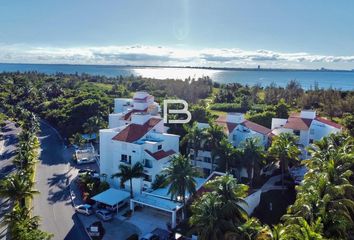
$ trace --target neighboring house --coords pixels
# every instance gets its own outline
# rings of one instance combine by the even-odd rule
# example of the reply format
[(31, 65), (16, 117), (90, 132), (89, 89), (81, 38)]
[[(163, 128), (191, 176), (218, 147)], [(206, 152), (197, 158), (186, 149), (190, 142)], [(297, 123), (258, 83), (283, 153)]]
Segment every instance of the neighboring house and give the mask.
[(342, 131), (342, 126), (327, 119), (317, 116), (316, 115), (316, 111), (312, 110), (303, 110), (299, 113), (292, 114), (288, 119), (272, 118), (272, 132), (275, 136), (285, 132), (292, 133), (299, 137), (298, 145), (302, 151), (303, 155), (302, 157), (306, 157), (308, 153), (304, 150), (308, 145), (329, 135), (332, 133), (337, 133)]
[[(271, 130), (265, 127), (245, 119), (244, 114), (240, 113), (229, 113), (225, 116), (221, 116), (216, 120), (216, 124), (222, 126), (229, 141), (235, 147), (239, 147), (246, 139), (251, 138), (255, 138), (259, 139), (259, 143), (263, 146), (267, 147), (271, 134)], [(193, 148), (190, 155), (193, 163), (201, 172), (208, 176), (217, 166), (217, 162), (214, 163), (213, 170), (211, 164), (211, 152), (207, 149), (199, 150), (197, 156), (196, 160), (193, 159)], [(199, 128), (208, 128), (210, 125), (203, 123), (198, 123)], [(242, 171), (241, 175), (243, 176), (247, 175), (246, 171)]]
[[(171, 157), (179, 152), (179, 136), (166, 133), (167, 128), (163, 125), (163, 120), (158, 114), (158, 110), (159, 106), (154, 102), (153, 96), (149, 95), (145, 92), (137, 92), (132, 100), (124, 99), (115, 99), (115, 114), (110, 114), (109, 121), (110, 129), (104, 129), (100, 130), (100, 174), (104, 173), (108, 175), (108, 180), (114, 187), (119, 188), (120, 182), (119, 178), (111, 179), (111, 175), (119, 172), (119, 166), (123, 164), (131, 166), (138, 162), (142, 163), (144, 167), (144, 178), (133, 180), (133, 188), (134, 192), (139, 193), (143, 190), (148, 190), (155, 178), (164, 168), (168, 166)], [(127, 181), (124, 186), (129, 189), (129, 181)]]

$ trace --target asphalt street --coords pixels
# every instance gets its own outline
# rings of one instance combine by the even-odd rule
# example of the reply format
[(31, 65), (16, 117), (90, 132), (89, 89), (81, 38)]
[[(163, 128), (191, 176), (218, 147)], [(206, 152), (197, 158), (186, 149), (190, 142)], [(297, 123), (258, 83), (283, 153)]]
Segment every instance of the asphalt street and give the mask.
[(84, 230), (78, 218), (73, 209), (70, 199), (70, 193), (68, 187), (69, 183), (77, 174), (77, 170), (73, 165), (71, 160), (72, 150), (66, 148), (62, 140), (55, 130), (45, 123), (41, 122), (41, 132), (39, 137), (41, 145), (40, 161), (37, 166), (36, 179), (36, 189), (40, 191), (40, 194), (35, 196), (33, 203), (34, 205), (34, 214), (41, 217), (41, 229), (54, 234), (54, 239), (59, 240), (67, 239), (70, 240), (84, 240), (89, 239)]

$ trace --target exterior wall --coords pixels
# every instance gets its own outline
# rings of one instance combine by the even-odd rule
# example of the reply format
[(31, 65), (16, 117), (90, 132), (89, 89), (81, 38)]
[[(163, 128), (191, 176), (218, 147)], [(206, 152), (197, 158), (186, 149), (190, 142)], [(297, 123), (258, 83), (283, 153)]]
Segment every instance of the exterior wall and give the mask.
[(336, 133), (341, 132), (341, 130), (331, 126), (323, 123), (316, 120), (314, 120), (311, 125), (310, 127), (310, 131), (309, 138), (315, 140), (313, 141), (317, 141), (321, 139), (326, 136), (330, 135), (332, 133)]
[(122, 115), (121, 113), (115, 114), (117, 113), (112, 113), (114, 114), (109, 114), (109, 128), (114, 128), (118, 127), (123, 126), (129, 123), (128, 121), (122, 120), (121, 119)]
[(307, 146), (309, 143), (309, 131), (307, 130), (301, 130), (300, 132), (299, 141), (298, 143), (304, 146)]
[(302, 118), (309, 119), (314, 119), (316, 116), (316, 111), (310, 110), (302, 110), (300, 114), (301, 119)]
[(268, 142), (268, 137), (260, 133), (256, 132), (241, 125), (238, 125), (228, 137), (229, 141), (236, 147), (238, 146), (247, 139), (250, 138), (258, 138), (260, 142), (260, 145), (265, 146)]
[(124, 98), (117, 98), (115, 99), (114, 100), (114, 113), (121, 113), (127, 110), (127, 109), (132, 107), (132, 101), (133, 101), (132, 99)]
[(283, 127), (286, 124), (287, 120), (288, 119), (276, 118), (272, 118), (272, 122), (271, 127), (272, 131), (274, 129)]

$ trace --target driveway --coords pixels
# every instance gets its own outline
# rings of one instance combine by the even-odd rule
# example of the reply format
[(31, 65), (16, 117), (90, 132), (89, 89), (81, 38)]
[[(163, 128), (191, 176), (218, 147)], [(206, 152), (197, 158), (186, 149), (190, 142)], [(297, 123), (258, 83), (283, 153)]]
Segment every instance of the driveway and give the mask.
[(34, 214), (41, 217), (41, 229), (54, 234), (54, 239), (61, 240), (65, 239), (72, 240), (84, 240), (89, 239), (86, 234), (80, 222), (71, 205), (70, 196), (68, 185), (73, 178), (77, 175), (77, 169), (72, 164), (71, 157), (74, 150), (65, 148), (62, 140), (55, 130), (51, 127), (43, 122), (41, 122), (41, 132), (39, 137), (41, 145), (40, 161), (37, 165), (36, 180), (36, 189), (40, 191), (40, 194), (35, 196), (33, 201), (34, 207)]

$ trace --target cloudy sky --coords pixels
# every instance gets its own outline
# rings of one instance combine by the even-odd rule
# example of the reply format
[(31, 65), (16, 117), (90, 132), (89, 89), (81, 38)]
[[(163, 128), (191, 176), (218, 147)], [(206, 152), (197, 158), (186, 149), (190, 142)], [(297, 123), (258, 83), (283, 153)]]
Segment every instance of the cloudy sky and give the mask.
[(115, 0), (63, 0), (59, 1), (37, 0), (29, 1), (13, 0), (0, 2), (0, 62), (27, 63), (50, 63), (144, 65), (210, 66), (219, 67), (254, 67), (258, 66), (277, 68), (313, 68), (354, 69), (354, 1), (350, 0), (333, 1), (329, 0), (251, 0), (213, 0), (131, 0), (127, 1)]

